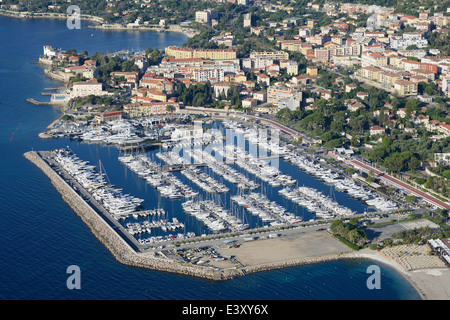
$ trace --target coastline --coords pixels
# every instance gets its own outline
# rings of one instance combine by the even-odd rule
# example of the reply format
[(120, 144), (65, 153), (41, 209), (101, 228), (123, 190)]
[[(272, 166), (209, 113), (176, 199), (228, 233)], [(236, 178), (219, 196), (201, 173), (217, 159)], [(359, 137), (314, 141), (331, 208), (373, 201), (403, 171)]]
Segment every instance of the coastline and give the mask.
[[(35, 18), (54, 19), (67, 19), (70, 15), (63, 13), (39, 13), (24, 11), (15, 11), (0, 9), (0, 16), (4, 16), (8, 17), (19, 18), (31, 19)], [(104, 23), (104, 19), (96, 16), (86, 15), (81, 14), (80, 17), (81, 20), (90, 21), (98, 23)]]
[[(103, 18), (95, 16), (81, 14), (79, 19), (86, 21), (90, 21), (96, 23), (96, 25), (89, 25), (88, 28), (105, 30), (118, 31), (145, 31), (162, 32), (159, 30), (164, 30), (164, 32), (173, 32), (185, 34), (189, 39), (199, 33), (195, 30), (185, 30), (178, 25), (169, 25), (167, 30), (160, 27), (150, 26), (141, 26), (131, 27), (114, 24), (106, 24)], [(27, 19), (41, 18), (46, 19), (67, 19), (70, 15), (63, 13), (41, 13), (14, 11), (0, 9), (0, 16)]]
[(186, 35), (189, 39), (199, 33), (195, 30), (188, 30), (184, 29), (178, 25), (169, 25), (167, 29), (157, 26), (149, 26), (145, 25), (133, 26), (127, 26), (115, 24), (106, 24), (101, 24), (92, 26), (88, 26), (89, 28), (96, 29), (104, 30), (119, 31), (142, 31), (165, 32), (173, 32), (180, 33)]
[(89, 205), (68, 185), (66, 181), (59, 176), (42, 158), (36, 151), (25, 152), (24, 157), (39, 168), (50, 180), (54, 187), (61, 195), (63, 199), (82, 220), (88, 226), (91, 231), (105, 246), (118, 261), (124, 264), (132, 266), (193, 276), (214, 280), (222, 280), (231, 279), (243, 273), (238, 270), (223, 270), (219, 271), (203, 266), (182, 264), (176, 261), (167, 260), (137, 253), (126, 243), (124, 239), (117, 234), (112, 227), (95, 212), (93, 208)]
[[(448, 269), (428, 269), (411, 271), (407, 271), (394, 261), (375, 251), (359, 252), (354, 252), (334, 255), (320, 256), (314, 258), (293, 260), (273, 263), (273, 264), (254, 266), (249, 266), (234, 270), (229, 270), (221, 274), (208, 272), (204, 273), (206, 267), (181, 265), (175, 261), (171, 261), (154, 258), (150, 261), (148, 257), (140, 257), (133, 252), (129, 253), (125, 243), (116, 248), (113, 239), (115, 236), (97, 229), (94, 222), (88, 218), (89, 214), (78, 213), (78, 210), (85, 210), (69, 197), (65, 196), (56, 186), (52, 179), (47, 175), (63, 197), (64, 201), (77, 213), (88, 226), (93, 233), (115, 257), (121, 263), (133, 266), (205, 278), (212, 280), (230, 280), (237, 277), (261, 271), (265, 271), (318, 263), (336, 260), (353, 259), (369, 259), (387, 264), (398, 271), (413, 285), (424, 300), (445, 299), (450, 299), (450, 293), (445, 290), (445, 286), (450, 287), (449, 281), (444, 282), (445, 278), (450, 279), (450, 274)], [(44, 171), (39, 165), (25, 156), (29, 160)], [(38, 17), (54, 19), (56, 17)], [(52, 124), (58, 122), (57, 118)], [(445, 295), (438, 294), (443, 292)]]
[(342, 255), (341, 258), (346, 259), (367, 259), (382, 263), (391, 267), (400, 273), (415, 289), (420, 295), (422, 300), (450, 300), (450, 268), (438, 268), (414, 270), (408, 271), (398, 263), (382, 254), (381, 252), (368, 249), (363, 249), (363, 250)]

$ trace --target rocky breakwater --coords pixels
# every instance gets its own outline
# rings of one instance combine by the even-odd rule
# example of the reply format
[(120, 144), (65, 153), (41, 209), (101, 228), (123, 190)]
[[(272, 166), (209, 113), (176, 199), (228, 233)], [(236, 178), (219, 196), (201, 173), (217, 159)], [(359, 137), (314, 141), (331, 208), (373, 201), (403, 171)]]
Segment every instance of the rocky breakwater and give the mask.
[(285, 268), (306, 265), (319, 263), (339, 260), (346, 259), (358, 259), (358, 256), (354, 256), (348, 253), (343, 253), (339, 254), (335, 254), (325, 255), (314, 257), (308, 258), (296, 259), (285, 261), (281, 261), (270, 263), (263, 264), (259, 265), (254, 265), (242, 267), (240, 270), (245, 274), (249, 274), (259, 272)]
[(224, 280), (231, 279), (244, 274), (242, 271), (234, 269), (226, 270), (213, 269), (206, 267), (181, 263), (179, 261), (154, 257), (149, 255), (137, 252), (126, 243), (124, 239), (117, 234), (109, 225), (109, 224), (98, 215), (93, 208), (80, 197), (76, 191), (72, 189), (62, 177), (56, 172), (52, 168), (44, 159), (39, 152), (31, 151), (24, 154), (24, 157), (37, 166), (50, 180), (65, 201), (81, 218), (91, 230), (96, 237), (100, 240), (115, 257), (118, 261), (124, 264), (156, 270), (176, 273), (215, 280)]

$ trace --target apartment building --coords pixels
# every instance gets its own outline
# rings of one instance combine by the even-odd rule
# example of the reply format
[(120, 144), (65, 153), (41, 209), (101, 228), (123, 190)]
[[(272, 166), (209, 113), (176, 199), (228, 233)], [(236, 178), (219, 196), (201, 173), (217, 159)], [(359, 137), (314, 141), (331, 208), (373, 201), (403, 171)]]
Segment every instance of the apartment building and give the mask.
[(447, 77), (443, 77), (442, 82), (442, 90), (445, 95), (447, 95), (447, 97), (450, 97), (450, 76), (445, 76)]
[(292, 98), (297, 100), (300, 101), (302, 100), (302, 92), (295, 89), (284, 86), (282, 84), (278, 83), (274, 85), (267, 88), (267, 102), (276, 105), (278, 105), (280, 100), (288, 100)]
[(396, 90), (398, 94), (402, 96), (411, 95), (417, 95), (417, 87), (418, 87), (417, 83), (411, 82), (413, 81), (403, 80), (396, 80), (394, 84), (394, 90)]
[(419, 48), (422, 48), (428, 46), (428, 42), (427, 39), (424, 39), (421, 34), (415, 34), (407, 35), (406, 33), (402, 36), (394, 36), (390, 38), (390, 42), (389, 43), (391, 48), (396, 49), (405, 49), (409, 46), (415, 45)]
[(100, 96), (101, 96), (107, 93), (103, 91), (103, 87), (102, 83), (99, 83), (96, 78), (88, 80), (73, 83), (71, 95), (71, 98), (84, 97), (91, 95)]
[(174, 46), (166, 47), (165, 52), (166, 56), (173, 57), (177, 59), (181, 59), (198, 58), (216, 60), (225, 60), (236, 59), (236, 49), (200, 49), (182, 48)]
[(397, 73), (383, 71), (378, 73), (378, 81), (382, 84), (389, 88), (393, 88), (396, 81), (398, 80), (402, 80), (403, 78), (401, 74)]
[(171, 111), (176, 113), (183, 108), (183, 104), (175, 102), (136, 102), (130, 104), (124, 105), (124, 112), (129, 118), (144, 117), (159, 114), (164, 114), (168, 113), (167, 108), (168, 106), (172, 106), (173, 111)]
[(223, 82), (224, 80), (224, 73), (223, 69), (212, 69), (201, 68), (193, 70), (193, 79), (198, 82), (205, 82), (209, 80), (209, 81), (214, 82)]
[(282, 40), (280, 43), (281, 49), (284, 50), (292, 51), (297, 52), (301, 52), (303, 47), (308, 43), (301, 41), (303, 40)]
[(251, 52), (249, 57), (251, 58), (249, 59), (270, 59), (276, 61), (288, 60), (289, 58), (289, 53), (282, 51), (278, 51), (276, 52)]
[(363, 67), (357, 71), (357, 75), (366, 79), (374, 81), (378, 81), (379, 80), (379, 76), (382, 71), (380, 68), (370, 66), (368, 67)]
[(206, 11), (197, 11), (195, 14), (195, 22), (209, 24), (211, 21), (210, 13)]
[(361, 66), (364, 67), (371, 66), (376, 67), (380, 67), (387, 66), (389, 61), (388, 57), (376, 52), (369, 52), (367, 51), (362, 53), (361, 58)]

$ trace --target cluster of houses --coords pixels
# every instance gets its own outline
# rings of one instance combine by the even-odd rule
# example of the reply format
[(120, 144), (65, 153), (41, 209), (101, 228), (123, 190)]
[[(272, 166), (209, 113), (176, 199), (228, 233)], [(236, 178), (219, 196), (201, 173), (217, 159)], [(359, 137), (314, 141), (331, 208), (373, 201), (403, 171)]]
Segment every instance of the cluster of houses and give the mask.
[[(331, 68), (342, 67), (352, 67), (361, 68), (358, 72), (359, 79), (402, 96), (418, 95), (417, 83), (435, 81), (446, 94), (450, 94), (450, 75), (449, 71), (450, 57), (434, 56), (440, 53), (438, 48), (429, 48), (427, 37), (431, 32), (437, 32), (442, 37), (447, 37), (450, 30), (448, 28), (450, 17), (441, 12), (434, 12), (432, 16), (429, 9), (422, 7), (418, 17), (397, 13), (393, 13), (394, 9), (380, 6), (351, 3), (334, 3), (316, 4), (312, 2), (308, 4), (313, 10), (321, 11), (332, 17), (345, 13), (345, 18), (337, 18), (331, 24), (319, 27), (317, 21), (313, 19), (307, 20), (305, 25), (296, 24), (304, 19), (289, 18), (280, 23), (273, 23), (269, 22), (264, 26), (251, 26), (251, 19), (245, 15), (244, 20), (244, 26), (250, 26), (251, 33), (264, 36), (271, 40), (276, 40), (280, 49), (292, 52), (300, 52), (311, 61)], [(369, 16), (365, 27), (356, 27), (361, 13)], [(298, 34), (285, 40), (285, 32), (294, 27), (298, 27)], [(266, 31), (273, 26), (275, 31), (274, 36), (267, 36)], [(350, 33), (350, 25), (355, 25), (354, 31)]]
[[(232, 32), (221, 33), (210, 40), (222, 46), (218, 49), (195, 49), (172, 46), (166, 48), (164, 57), (158, 65), (149, 66), (144, 54), (134, 59), (140, 72), (112, 72), (109, 86), (130, 90), (132, 103), (124, 106), (124, 113), (131, 117), (176, 112), (185, 107), (178, 99), (176, 91), (182, 83), (187, 87), (192, 84), (210, 82), (216, 98), (226, 97), (230, 89), (238, 89), (243, 108), (262, 113), (274, 113), (286, 107), (294, 111), (301, 106), (314, 109), (313, 99), (303, 99), (302, 88), (319, 77), (318, 71), (321, 66), (332, 68), (339, 66), (355, 66), (359, 69), (355, 74), (357, 79), (402, 96), (416, 96), (418, 92), (418, 83), (435, 81), (445, 93), (450, 94), (450, 57), (424, 55), (421, 48), (428, 45), (426, 37), (432, 23), (438, 28), (432, 32), (447, 32), (448, 17), (437, 11), (431, 17), (425, 9), (416, 17), (393, 13), (390, 8), (348, 3), (318, 4), (308, 3), (312, 10), (320, 10), (331, 16), (344, 13), (349, 19), (335, 19), (331, 24), (319, 27), (316, 20), (308, 19), (305, 25), (297, 25), (298, 19), (292, 18), (277, 24), (269, 22), (263, 27), (253, 27), (251, 14), (244, 14), (244, 26), (250, 27), (250, 31), (276, 41), (280, 51), (250, 52), (246, 58), (238, 59)], [(108, 95), (104, 84), (97, 81), (98, 70), (95, 61), (81, 59), (78, 54), (69, 55), (60, 49), (44, 45), (44, 53), (40, 61), (47, 63), (61, 62), (62, 67), (52, 70), (52, 76), (65, 81), (77, 74), (88, 80), (74, 82), (66, 95), (66, 100), (91, 95)], [(299, 52), (316, 64), (306, 67), (306, 74), (299, 74), (299, 64), (290, 58), (290, 52)], [(357, 97), (346, 102), (348, 109), (353, 112), (365, 106), (363, 102), (368, 93), (360, 92)], [(217, 19), (218, 12), (212, 9), (196, 13), (197, 22), (208, 23)], [(349, 33), (350, 24), (355, 24), (360, 13), (370, 15), (365, 28), (353, 28), (355, 32)], [(425, 124), (421, 118), (421, 124), (434, 131), (447, 134), (447, 125), (431, 122)], [(285, 40), (285, 32), (296, 26), (300, 33), (289, 40)], [(333, 99), (332, 92), (328, 90), (314, 90), (324, 99)], [(416, 26), (416, 32), (400, 32), (404, 26)], [(280, 82), (275, 80), (282, 72), (288, 76), (287, 80)], [(265, 1), (251, 3), (263, 6), (267, 10), (271, 10)], [(275, 33), (272, 37), (265, 34), (268, 28), (275, 28)], [(371, 128), (371, 134), (380, 133), (384, 128)], [(344, 90), (352, 90), (351, 83)], [(241, 5), (250, 5), (247, 1)]]

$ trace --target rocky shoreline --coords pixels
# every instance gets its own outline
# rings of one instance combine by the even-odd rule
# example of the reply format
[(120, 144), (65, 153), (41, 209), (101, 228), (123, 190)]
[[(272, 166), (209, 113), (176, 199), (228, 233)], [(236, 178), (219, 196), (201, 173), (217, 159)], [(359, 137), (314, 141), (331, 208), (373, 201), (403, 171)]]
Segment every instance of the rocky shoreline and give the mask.
[[(22, 11), (15, 11), (0, 9), (0, 15), (9, 17), (22, 18), (36, 18), (59, 19), (67, 19), (70, 15), (63, 13), (41, 13)], [(104, 23), (103, 18), (98, 17), (94, 16), (81, 14), (79, 19), (83, 20), (90, 21), (98, 23)]]
[[(182, 27), (178, 25), (170, 25), (167, 29), (156, 26), (136, 26), (130, 27), (121, 25), (111, 24), (106, 24), (103, 18), (95, 16), (81, 14), (79, 19), (86, 21), (94, 22), (95, 25), (88, 26), (89, 28), (107, 30), (115, 30), (120, 31), (131, 30), (135, 31), (174, 32), (181, 33), (185, 35), (190, 38), (198, 34), (198, 30), (187, 29)], [(34, 18), (59, 19), (67, 19), (71, 15), (63, 13), (42, 13), (15, 11), (0, 9), (0, 16), (5, 16), (9, 17), (30, 19)]]
[(159, 26), (149, 26), (145, 25), (133, 26), (127, 26), (116, 24), (97, 24), (99, 25), (89, 26), (89, 28), (96, 29), (106, 30), (121, 31), (129, 30), (136, 31), (143, 31), (166, 32), (174, 32), (181, 33), (185, 35), (189, 38), (191, 38), (197, 34), (198, 34), (198, 31), (190, 29), (184, 28), (184, 29), (178, 25), (170, 25), (167, 29)]

